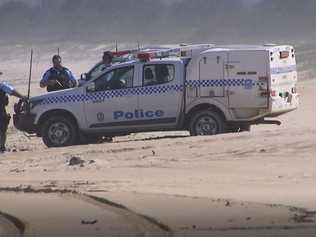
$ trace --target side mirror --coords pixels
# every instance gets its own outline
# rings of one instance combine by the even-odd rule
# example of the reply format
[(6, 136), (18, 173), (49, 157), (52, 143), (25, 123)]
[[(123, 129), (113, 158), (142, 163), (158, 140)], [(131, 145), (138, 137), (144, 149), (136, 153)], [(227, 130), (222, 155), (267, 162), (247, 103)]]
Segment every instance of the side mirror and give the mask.
[(82, 73), (80, 79), (84, 81), (86, 81), (88, 77), (87, 73), (83, 73), (83, 75)]
[(86, 88), (87, 92), (95, 92), (96, 88), (95, 89), (95, 84), (93, 81), (91, 84), (90, 82)]
[(0, 70), (0, 76), (3, 75), (3, 74)]

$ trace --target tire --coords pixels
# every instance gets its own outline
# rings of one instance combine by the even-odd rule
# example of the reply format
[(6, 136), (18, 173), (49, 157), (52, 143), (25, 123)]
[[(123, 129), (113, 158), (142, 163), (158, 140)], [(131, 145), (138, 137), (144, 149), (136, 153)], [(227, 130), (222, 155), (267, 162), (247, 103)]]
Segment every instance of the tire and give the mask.
[(202, 110), (204, 111), (199, 111), (194, 114), (191, 118), (189, 128), (190, 132), (192, 136), (199, 136), (214, 135), (221, 134), (227, 132), (227, 125), (225, 119), (218, 113), (214, 111), (210, 110)]
[(53, 116), (43, 123), (41, 132), (42, 136), (42, 139), (44, 143), (47, 147), (64, 147), (68, 146), (75, 145), (77, 141), (78, 130), (76, 126), (74, 121), (70, 118), (65, 116)]

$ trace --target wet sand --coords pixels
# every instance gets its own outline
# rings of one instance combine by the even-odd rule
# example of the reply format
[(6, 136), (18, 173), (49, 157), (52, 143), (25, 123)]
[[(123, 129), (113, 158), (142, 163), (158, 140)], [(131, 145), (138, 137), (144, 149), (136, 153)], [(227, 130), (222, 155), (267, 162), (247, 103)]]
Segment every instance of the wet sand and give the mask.
[(22, 236), (22, 234), (13, 222), (9, 220), (11, 219), (5, 214), (1, 214), (0, 212), (0, 237), (17, 237)]
[[(13, 217), (18, 217), (24, 227), (19, 230), (12, 220), (4, 215), (0, 216), (0, 237), (23, 236), (27, 237), (40, 236), (63, 236), (67, 237), (78, 236), (158, 236), (253, 236), (256, 232), (256, 236), (278, 236), (282, 237), (302, 235), (312, 237), (316, 230), (315, 217), (316, 213), (300, 208), (281, 205), (272, 205), (221, 199), (215, 199), (174, 195), (153, 194), (118, 192), (91, 192), (87, 195), (67, 192), (62, 193), (51, 191), (40, 191), (30, 190), (26, 192), (21, 191), (0, 192), (0, 210), (8, 213)], [(127, 207), (120, 204), (124, 203)]]
[(137, 212), (163, 220), (166, 225), (171, 226), (175, 236), (235, 236), (239, 237), (248, 236), (265, 236), (276, 236), (280, 237), (295, 236), (299, 233), (305, 236), (312, 236), (316, 233), (315, 214), (306, 210), (288, 206), (257, 203), (220, 199), (216, 199), (197, 197), (191, 197), (179, 195), (148, 194), (140, 193), (113, 193), (92, 193), (93, 195), (110, 198), (116, 202), (121, 202)]
[[(58, 194), (30, 193), (0, 192), (0, 210), (10, 214), (11, 215), (17, 217), (25, 223), (25, 230), (21, 235), (26, 237), (41, 236), (50, 237), (63, 236), (68, 237), (107, 236), (111, 237), (118, 236), (168, 236), (166, 231), (149, 222), (144, 218), (133, 213), (126, 209), (114, 205), (114, 203), (110, 204), (106, 204), (101, 201), (96, 201), (83, 195), (73, 194)], [(0, 221), (0, 237), (20, 236), (13, 224), (3, 217)]]

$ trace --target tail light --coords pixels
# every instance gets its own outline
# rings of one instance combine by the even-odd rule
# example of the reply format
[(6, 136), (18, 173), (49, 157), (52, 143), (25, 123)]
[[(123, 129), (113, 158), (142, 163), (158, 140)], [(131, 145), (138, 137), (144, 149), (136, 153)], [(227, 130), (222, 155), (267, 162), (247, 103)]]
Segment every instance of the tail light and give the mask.
[(276, 95), (276, 91), (274, 90), (272, 91), (270, 92), (272, 93), (270, 93), (272, 97), (275, 97)]

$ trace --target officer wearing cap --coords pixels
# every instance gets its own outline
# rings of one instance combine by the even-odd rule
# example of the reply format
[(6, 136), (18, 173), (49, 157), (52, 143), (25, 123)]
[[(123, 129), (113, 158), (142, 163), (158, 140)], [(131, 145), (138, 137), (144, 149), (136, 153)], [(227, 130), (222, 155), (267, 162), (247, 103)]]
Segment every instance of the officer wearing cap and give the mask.
[(56, 55), (52, 57), (53, 67), (46, 71), (40, 83), (40, 88), (44, 88), (46, 87), (48, 92), (57, 91), (71, 88), (76, 87), (77, 83), (77, 82), (72, 72), (68, 69), (62, 66), (62, 58), (58, 55)]
[[(8, 95), (17, 97), (22, 99), (26, 99), (26, 97), (24, 96), (16, 90), (12, 86), (5, 82), (0, 82), (0, 153), (5, 152), (6, 148), (5, 147), (6, 140), (6, 136), (8, 125), (10, 121), (11, 117), (6, 111), (6, 107), (9, 103), (9, 100)], [(2, 72), (0, 72), (0, 75), (2, 75)]]

